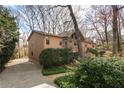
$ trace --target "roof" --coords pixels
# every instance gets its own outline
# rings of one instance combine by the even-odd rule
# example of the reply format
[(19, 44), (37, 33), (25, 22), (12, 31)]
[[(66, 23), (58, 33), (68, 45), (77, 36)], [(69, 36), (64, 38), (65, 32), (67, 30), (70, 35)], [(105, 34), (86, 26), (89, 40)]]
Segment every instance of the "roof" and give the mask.
[[(70, 31), (67, 31), (60, 33), (57, 35), (53, 34), (40, 31), (32, 31), (30, 35), (27, 40), (28, 40), (28, 42), (31, 37), (33, 33), (37, 33), (37, 34), (50, 36), (62, 38), (67, 37), (69, 37), (74, 33), (76, 32), (73, 30)], [(85, 40), (83, 35), (80, 31), (82, 39)]]
[(28, 40), (28, 42), (31, 37), (33, 33), (37, 33), (37, 34), (49, 36), (58, 37), (62, 38), (64, 36), (58, 35), (53, 34), (40, 31), (32, 31), (27, 40)]
[[(58, 35), (65, 37), (69, 37), (74, 33), (76, 32), (73, 30), (69, 31), (66, 31), (59, 34)], [(82, 33), (80, 32), (82, 40), (86, 40), (85, 39)]]
[(64, 37), (69, 37), (70, 36), (75, 32), (73, 31), (67, 31), (57, 34)]

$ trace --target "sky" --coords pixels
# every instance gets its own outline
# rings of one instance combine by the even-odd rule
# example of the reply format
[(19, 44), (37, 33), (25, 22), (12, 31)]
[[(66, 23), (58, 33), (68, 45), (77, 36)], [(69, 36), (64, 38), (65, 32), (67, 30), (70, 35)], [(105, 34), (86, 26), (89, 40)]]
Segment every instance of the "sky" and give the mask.
[[(22, 19), (21, 24), (19, 31), (20, 32), (20, 38), (24, 38), (25, 37), (27, 39), (29, 34), (30, 34), (29, 30), (30, 30), (28, 26), (25, 23)], [(85, 14), (88, 10), (90, 8), (90, 5), (83, 5), (81, 6), (81, 9), (84, 9), (84, 10), (81, 11), (81, 12), (78, 12), (78, 14), (80, 16), (81, 14), (82, 20), (85, 17)], [(17, 9), (18, 6), (12, 5), (11, 6), (4, 6), (11, 9), (12, 13), (15, 13)], [(73, 6), (73, 10), (74, 10), (74, 12), (76, 12), (76, 10), (75, 10), (76, 8), (75, 8), (76, 6)], [(122, 30), (122, 34), (124, 34), (124, 30)], [(22, 40), (19, 41), (22, 42)], [(95, 35), (96, 33), (94, 34)], [(84, 8), (85, 8), (85, 9)]]

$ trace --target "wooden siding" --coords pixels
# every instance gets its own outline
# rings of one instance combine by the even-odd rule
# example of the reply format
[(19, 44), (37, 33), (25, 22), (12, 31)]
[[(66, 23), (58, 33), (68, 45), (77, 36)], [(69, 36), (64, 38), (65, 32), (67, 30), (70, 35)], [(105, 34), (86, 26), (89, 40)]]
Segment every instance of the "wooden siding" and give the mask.
[[(62, 44), (61, 46), (60, 43), (61, 41), (62, 43), (62, 38), (58, 37), (50, 36), (46, 36), (44, 40), (44, 48), (63, 48)], [(50, 43), (51, 44), (46, 44), (46, 39), (48, 39)]]
[(44, 44), (43, 46), (44, 41), (43, 43), (44, 39), (43, 36), (39, 35), (41, 34), (33, 33), (29, 41), (29, 50), (28, 48), (29, 59), (38, 60), (39, 59), (39, 55), (42, 50), (44, 49)]

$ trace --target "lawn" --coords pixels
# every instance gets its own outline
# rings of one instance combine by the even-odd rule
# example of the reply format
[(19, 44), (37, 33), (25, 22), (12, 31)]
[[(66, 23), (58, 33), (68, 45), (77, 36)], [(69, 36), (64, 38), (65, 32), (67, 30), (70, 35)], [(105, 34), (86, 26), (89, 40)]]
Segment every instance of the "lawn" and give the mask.
[(46, 68), (42, 69), (42, 74), (48, 76), (46, 75), (51, 75), (60, 73), (64, 73), (69, 69), (65, 66), (56, 66), (54, 67)]
[(77, 68), (79, 64), (79, 62), (77, 62), (75, 63), (62, 66), (55, 66), (48, 68), (43, 68), (42, 70), (42, 74), (47, 76), (48, 75), (59, 74), (60, 73), (73, 72), (76, 68), (77, 70)]

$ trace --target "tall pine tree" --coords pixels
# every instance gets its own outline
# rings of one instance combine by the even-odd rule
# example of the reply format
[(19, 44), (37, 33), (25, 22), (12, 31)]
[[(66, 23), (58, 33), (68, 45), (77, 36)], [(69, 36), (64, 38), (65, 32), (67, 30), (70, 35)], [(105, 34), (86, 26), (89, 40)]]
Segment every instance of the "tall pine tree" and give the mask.
[(5, 65), (10, 59), (14, 51), (16, 44), (17, 40), (18, 42), (17, 36), (18, 38), (18, 34), (16, 25), (15, 18), (12, 17), (7, 9), (8, 8), (6, 8), (2, 6), (0, 6), (0, 72), (2, 72), (5, 67), (4, 67)]

